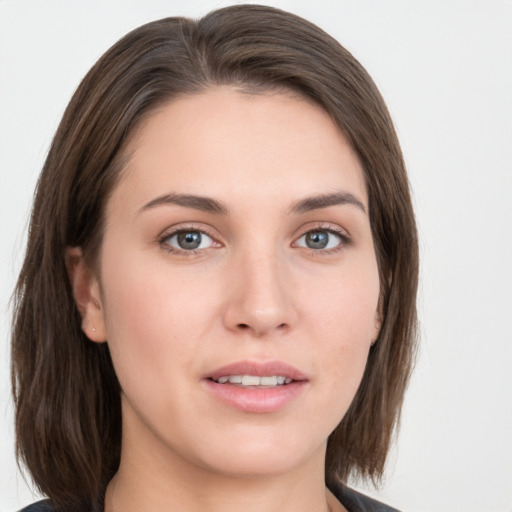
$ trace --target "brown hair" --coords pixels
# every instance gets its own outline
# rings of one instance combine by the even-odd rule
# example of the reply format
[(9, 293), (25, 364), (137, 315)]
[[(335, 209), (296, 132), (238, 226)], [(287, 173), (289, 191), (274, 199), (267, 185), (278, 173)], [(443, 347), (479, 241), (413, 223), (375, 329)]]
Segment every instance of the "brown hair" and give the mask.
[(82, 332), (65, 265), (65, 248), (80, 245), (90, 262), (94, 262), (101, 243), (105, 206), (123, 166), (123, 151), (127, 138), (144, 116), (179, 95), (198, 93), (211, 86), (229, 84), (255, 91), (281, 89), (294, 91), (323, 107), (334, 119), (357, 153), (363, 166), (369, 197), (370, 219), (380, 272), (382, 324), (379, 340), (372, 346), (363, 380), (347, 414), (329, 438), (326, 463), (326, 480), (346, 481), (349, 476), (363, 476), (378, 481), (383, 469), (412, 365), (415, 348), (418, 259), (417, 239), (406, 171), (397, 138), (385, 104), (370, 77), (352, 55), (318, 27), (294, 15), (270, 7), (243, 5), (216, 10), (198, 21), (182, 18), (167, 18), (138, 27), (109, 49), (86, 75), (69, 104), (54, 139), (38, 183), (29, 231), (27, 252), (16, 289), (12, 350), (13, 395), (16, 407), (17, 455), (27, 466), (38, 488), (52, 499), (56, 508), (86, 506), (101, 509), (104, 490), (120, 464), (121, 422), (119, 387), (106, 344), (91, 343)]

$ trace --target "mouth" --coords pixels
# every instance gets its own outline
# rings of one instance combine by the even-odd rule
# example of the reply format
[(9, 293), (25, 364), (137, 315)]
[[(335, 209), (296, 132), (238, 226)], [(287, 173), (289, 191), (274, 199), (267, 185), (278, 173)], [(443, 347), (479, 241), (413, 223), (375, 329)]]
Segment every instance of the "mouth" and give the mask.
[(214, 382), (242, 387), (253, 388), (270, 388), (280, 386), (285, 386), (293, 382), (292, 378), (281, 375), (262, 376), (250, 375), (227, 375), (219, 377), (218, 379), (209, 379)]
[(270, 413), (285, 409), (288, 404), (298, 398), (305, 390), (309, 381), (306, 375), (294, 367), (283, 362), (275, 361), (261, 363), (259, 362), (244, 361), (231, 364), (218, 369), (205, 376), (203, 380), (205, 387), (213, 396), (224, 404), (244, 412), (257, 413)]

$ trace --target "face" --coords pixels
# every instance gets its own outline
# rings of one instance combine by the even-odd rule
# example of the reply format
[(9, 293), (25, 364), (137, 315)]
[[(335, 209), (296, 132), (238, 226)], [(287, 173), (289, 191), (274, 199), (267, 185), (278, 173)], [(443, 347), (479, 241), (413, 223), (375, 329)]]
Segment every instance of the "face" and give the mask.
[(133, 136), (128, 149), (129, 161), (108, 203), (98, 276), (91, 277), (81, 295), (84, 330), (94, 342), (107, 340), (122, 389), (124, 450), (138, 451), (141, 457), (163, 459), (223, 474), (264, 474), (290, 471), (314, 459), (323, 460), (327, 437), (346, 413), (362, 377), (371, 343), (378, 334), (379, 277), (368, 215), (367, 195), (360, 161), (326, 112), (302, 99), (287, 94), (244, 94), (228, 88), (217, 88), (201, 94), (175, 100), (144, 121)]

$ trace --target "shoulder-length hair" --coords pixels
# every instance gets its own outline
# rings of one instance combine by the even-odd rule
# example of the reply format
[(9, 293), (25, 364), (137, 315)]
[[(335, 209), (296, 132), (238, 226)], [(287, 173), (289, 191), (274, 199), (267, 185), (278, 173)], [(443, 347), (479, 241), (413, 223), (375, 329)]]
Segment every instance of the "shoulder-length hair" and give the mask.
[(81, 330), (81, 318), (75, 306), (65, 264), (65, 247), (80, 246), (93, 267), (101, 245), (105, 207), (122, 169), (126, 140), (143, 118), (179, 95), (200, 93), (215, 85), (230, 85), (257, 93), (275, 90), (293, 91), (323, 107), (333, 118), (358, 155), (363, 168), (369, 199), (369, 214), (380, 274), (382, 323), (379, 339), (370, 350), (366, 371), (350, 409), (327, 441), (326, 480), (346, 481), (349, 476), (361, 476), (379, 481), (400, 412), (415, 352), (418, 261), (417, 237), (405, 165), (389, 113), (373, 81), (352, 55), (324, 31), (297, 16), (270, 7), (243, 5), (219, 9), (196, 21), (177, 17), (151, 22), (132, 31), (107, 51), (86, 75), (69, 104), (55, 136), (37, 186), (28, 236), (26, 256), (16, 288), (12, 346), (12, 377), (16, 416), (17, 456), (28, 468), (39, 490), (51, 498), (58, 510), (84, 505), (100, 508), (106, 486), (119, 467), (121, 438), (120, 390), (106, 344), (91, 343)]

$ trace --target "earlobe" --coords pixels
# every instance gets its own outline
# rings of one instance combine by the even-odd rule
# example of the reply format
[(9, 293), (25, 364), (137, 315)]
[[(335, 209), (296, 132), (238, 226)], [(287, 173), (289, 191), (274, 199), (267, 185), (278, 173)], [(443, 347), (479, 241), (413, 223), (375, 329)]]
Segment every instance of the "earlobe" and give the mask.
[(66, 250), (66, 265), (75, 303), (82, 319), (82, 329), (86, 335), (91, 341), (100, 343), (106, 341), (106, 332), (104, 318), (104, 310), (102, 304), (98, 280), (93, 272), (86, 263), (82, 251), (81, 247), (68, 247)]

